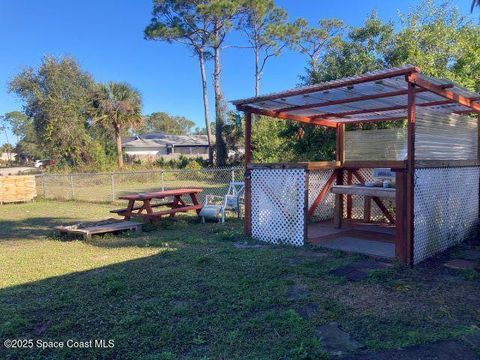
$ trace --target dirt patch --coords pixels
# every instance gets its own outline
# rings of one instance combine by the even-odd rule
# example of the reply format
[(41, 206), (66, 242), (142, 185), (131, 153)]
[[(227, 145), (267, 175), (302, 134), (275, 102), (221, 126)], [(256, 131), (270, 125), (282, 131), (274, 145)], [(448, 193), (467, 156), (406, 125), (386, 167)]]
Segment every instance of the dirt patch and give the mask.
[(364, 354), (356, 356), (343, 358), (345, 360), (389, 360), (393, 359), (398, 360), (411, 360), (415, 359), (430, 360), (478, 360), (478, 355), (472, 350), (466, 346), (452, 341), (445, 341), (432, 344), (412, 346), (399, 350), (390, 350), (372, 353)]
[(318, 313), (319, 307), (317, 304), (313, 303), (306, 303), (297, 308), (297, 312), (304, 320), (308, 320), (314, 316)]
[(332, 275), (345, 277), (348, 281), (358, 281), (363, 280), (367, 278), (371, 270), (381, 269), (385, 268), (390, 265), (386, 263), (367, 260), (363, 260), (365, 261), (360, 261), (344, 266), (335, 269), (328, 272)]
[(290, 286), (288, 290), (287, 297), (288, 300), (297, 300), (307, 298), (310, 293), (309, 289), (306, 286), (302, 284), (296, 284), (291, 286)]
[(349, 334), (340, 329), (338, 323), (332, 323), (327, 325), (323, 325), (316, 328), (315, 332), (322, 345), (323, 349), (332, 355), (341, 356), (345, 354), (355, 352), (364, 347)]

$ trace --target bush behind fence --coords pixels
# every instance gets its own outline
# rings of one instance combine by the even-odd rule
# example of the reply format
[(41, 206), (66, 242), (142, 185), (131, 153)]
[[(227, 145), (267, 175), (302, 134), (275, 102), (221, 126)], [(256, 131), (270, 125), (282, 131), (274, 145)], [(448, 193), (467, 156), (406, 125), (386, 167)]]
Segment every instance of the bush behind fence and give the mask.
[(166, 190), (175, 188), (198, 187), (203, 189), (200, 198), (202, 202), (207, 194), (220, 195), (225, 195), (231, 181), (243, 181), (243, 168), (238, 167), (230, 168), (217, 168), (197, 170), (160, 170), (131, 172), (97, 173), (55, 174), (44, 174), (36, 176), (37, 192), (38, 196), (46, 199), (67, 200), (76, 200), (90, 202), (118, 202), (120, 196), (132, 193)]

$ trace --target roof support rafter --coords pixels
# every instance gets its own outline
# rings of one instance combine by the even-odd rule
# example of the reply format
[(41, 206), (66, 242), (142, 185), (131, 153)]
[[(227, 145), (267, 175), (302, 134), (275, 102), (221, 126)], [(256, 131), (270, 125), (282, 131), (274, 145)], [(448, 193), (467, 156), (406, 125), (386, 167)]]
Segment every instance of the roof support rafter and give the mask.
[(407, 75), (414, 73), (419, 72), (418, 68), (412, 65), (411, 67), (398, 69), (393, 69), (377, 74), (364, 75), (353, 78), (348, 78), (338, 81), (334, 81), (324, 84), (320, 84), (316, 86), (310, 86), (306, 88), (295, 89), (287, 92), (255, 97), (234, 101), (233, 104), (237, 106), (242, 105), (246, 105), (253, 102), (258, 102), (272, 100), (280, 98), (298, 95), (302, 95), (341, 87), (349, 86), (370, 81), (375, 81), (398, 76)]
[(425, 79), (418, 77), (417, 74), (411, 74), (406, 77), (408, 82), (412, 84), (416, 85), (426, 90), (453, 101), (461, 105), (471, 108), (473, 111), (480, 112), (480, 104), (474, 102), (476, 98), (470, 98), (457, 94), (449, 90), (436, 85)]
[(284, 113), (278, 113), (274, 111), (270, 110), (254, 108), (254, 107), (245, 106), (237, 105), (237, 110), (241, 111), (248, 112), (271, 117), (290, 120), (309, 124), (316, 125), (331, 127), (336, 127), (337, 123), (332, 121), (324, 120), (317, 120), (307, 117), (286, 114)]
[[(323, 115), (312, 117), (314, 119), (325, 119), (341, 117), (353, 115), (364, 114), (379, 112), (407, 109), (409, 105), (395, 105), (397, 106), (385, 107), (383, 108), (365, 109), (354, 110), (340, 113), (335, 113)], [(456, 102), (452, 100), (438, 100), (440, 101), (425, 102), (416, 104), (416, 106), (421, 107), (441, 106), (442, 105), (456, 104)], [(471, 101), (480, 100), (480, 96), (472, 99)], [(465, 112), (472, 112), (469, 110)]]
[[(332, 100), (319, 103), (308, 104), (291, 107), (282, 108), (274, 111), (281, 112), (288, 112), (308, 109), (342, 104), (346, 104), (356, 102), (371, 100), (386, 98), (391, 97), (407, 95), (409, 90), (398, 90), (396, 91), (366, 95), (355, 97), (336, 100)], [(454, 86), (453, 84), (446, 84), (441, 86), (443, 88), (450, 88)], [(429, 90), (423, 89), (418, 89), (417, 92), (424, 92)], [(328, 116), (329, 114), (318, 115), (321, 116)]]

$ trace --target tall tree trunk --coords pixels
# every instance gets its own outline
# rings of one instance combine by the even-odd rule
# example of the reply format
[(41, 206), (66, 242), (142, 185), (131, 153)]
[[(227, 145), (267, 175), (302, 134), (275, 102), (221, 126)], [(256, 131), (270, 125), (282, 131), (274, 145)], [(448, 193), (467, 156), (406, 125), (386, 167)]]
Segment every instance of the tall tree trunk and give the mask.
[(122, 146), (120, 128), (117, 126), (115, 126), (115, 136), (117, 149), (118, 163), (119, 168), (122, 168), (124, 164), (123, 159)]
[(225, 166), (227, 158), (226, 144), (223, 138), (223, 132), (225, 120), (225, 113), (223, 103), (223, 98), (221, 88), (220, 80), (221, 68), (220, 57), (219, 34), (217, 29), (214, 34), (214, 71), (213, 76), (214, 80), (215, 108), (216, 119), (215, 123), (216, 145), (216, 166)]
[(205, 68), (205, 57), (203, 49), (199, 49), (198, 52), (200, 68), (201, 73), (202, 87), (203, 98), (204, 112), (205, 126), (207, 134), (207, 139), (209, 148), (208, 151), (209, 163), (213, 162), (212, 134), (210, 125), (209, 116), (208, 98), (207, 91), (207, 84)]
[(258, 96), (259, 94), (260, 78), (259, 59), (259, 50), (257, 46), (255, 48), (255, 96)]

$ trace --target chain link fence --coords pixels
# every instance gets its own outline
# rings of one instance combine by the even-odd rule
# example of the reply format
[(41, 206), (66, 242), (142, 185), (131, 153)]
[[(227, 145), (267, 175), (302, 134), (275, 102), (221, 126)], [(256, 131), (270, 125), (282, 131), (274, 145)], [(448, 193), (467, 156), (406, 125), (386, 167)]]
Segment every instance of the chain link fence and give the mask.
[(37, 193), (41, 198), (60, 200), (74, 200), (90, 202), (117, 202), (119, 197), (127, 194), (165, 190), (178, 188), (195, 187), (204, 189), (199, 198), (203, 202), (206, 195), (225, 195), (231, 181), (243, 181), (243, 167), (233, 167), (231, 168), (217, 168), (197, 170), (163, 170), (130, 172), (98, 173), (54, 174), (44, 174), (36, 176)]

